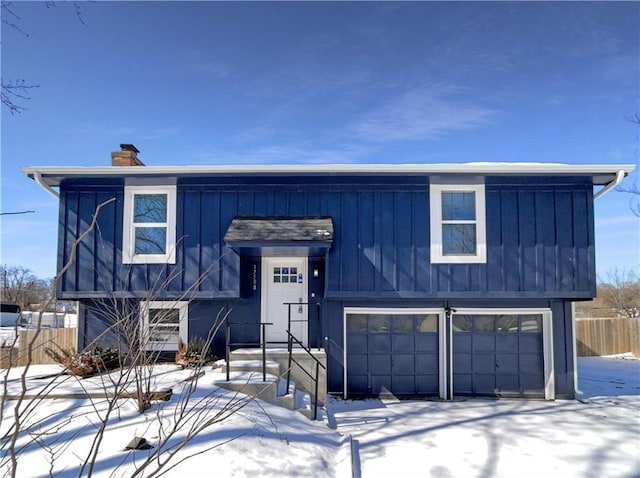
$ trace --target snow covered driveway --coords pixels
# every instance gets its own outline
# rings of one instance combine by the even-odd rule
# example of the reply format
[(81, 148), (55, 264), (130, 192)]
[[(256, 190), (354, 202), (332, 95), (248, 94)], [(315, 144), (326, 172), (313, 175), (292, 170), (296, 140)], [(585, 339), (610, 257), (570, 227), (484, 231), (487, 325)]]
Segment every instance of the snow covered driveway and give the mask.
[(594, 477), (640, 477), (640, 360), (620, 358), (581, 358), (579, 362), (580, 386), (583, 390), (581, 401), (473, 400), (452, 402), (376, 400), (354, 401), (335, 400), (329, 404), (329, 419), (339, 432), (352, 435), (356, 474), (365, 478), (394, 476), (413, 477)]

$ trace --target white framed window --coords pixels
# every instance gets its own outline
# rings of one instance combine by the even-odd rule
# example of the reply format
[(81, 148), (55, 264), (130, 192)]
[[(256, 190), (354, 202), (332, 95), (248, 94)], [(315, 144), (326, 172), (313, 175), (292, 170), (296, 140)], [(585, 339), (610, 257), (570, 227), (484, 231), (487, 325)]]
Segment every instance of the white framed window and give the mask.
[(142, 263), (175, 263), (176, 221), (176, 186), (126, 186), (124, 197), (123, 242), (123, 263), (129, 264)]
[(177, 351), (178, 347), (178, 342), (181, 340), (184, 344), (188, 343), (188, 301), (145, 301), (141, 303), (142, 329), (142, 334), (145, 350), (164, 351)]
[(486, 221), (484, 184), (430, 184), (430, 235), (431, 245), (430, 250), (432, 263), (486, 263)]

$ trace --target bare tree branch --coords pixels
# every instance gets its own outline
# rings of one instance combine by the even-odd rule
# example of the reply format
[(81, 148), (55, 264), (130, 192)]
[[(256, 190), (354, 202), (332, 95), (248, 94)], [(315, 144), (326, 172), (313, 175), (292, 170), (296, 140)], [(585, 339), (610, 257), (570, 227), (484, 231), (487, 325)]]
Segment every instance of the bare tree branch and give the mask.
[[(13, 2), (9, 1), (2, 1), (1, 4), (2, 20), (2, 24), (6, 25), (14, 29), (22, 34), (27, 37), (30, 35), (27, 33), (18, 26), (17, 22), (20, 18), (13, 10)], [(8, 16), (13, 18), (10, 20), (6, 17)]]
[(0, 265), (0, 295), (3, 301), (18, 304), (24, 310), (35, 304), (41, 304), (49, 298), (50, 290), (50, 286), (48, 281), (37, 277), (28, 269), (17, 266)]
[(19, 104), (21, 100), (25, 101), (30, 99), (29, 90), (40, 87), (38, 85), (30, 84), (26, 84), (24, 79), (6, 81), (3, 77), (0, 81), (0, 97), (3, 105), (4, 105), (8, 108), (12, 115), (23, 112), (27, 109)]
[(634, 215), (640, 217), (640, 183), (636, 183), (629, 186), (622, 187), (622, 186), (617, 187), (616, 190), (626, 193), (631, 194), (632, 196), (629, 201), (629, 206), (631, 210)]
[[(7, 107), (12, 115), (22, 113), (28, 109), (20, 104), (31, 99), (29, 91), (34, 88), (38, 88), (39, 84), (27, 84), (24, 79), (13, 80), (3, 78), (0, 82), (0, 96), (2, 104)], [(26, 37), (31, 36), (25, 30), (20, 27), (19, 22), (22, 18), (14, 11), (14, 2), (10, 1), (0, 1), (2, 24), (20, 33)], [(75, 14), (79, 22), (86, 27), (89, 27), (84, 20), (82, 14), (81, 2), (77, 1), (72, 2), (74, 8)], [(48, 1), (44, 3), (47, 8), (51, 8), (56, 6), (56, 2), (52, 1)]]
[(14, 409), (14, 419), (13, 430), (8, 437), (7, 445), (10, 464), (11, 462), (11, 477), (16, 478), (18, 464), (17, 459), (16, 444), (21, 431), (22, 413), (21, 407), (25, 399), (27, 392), (27, 384), (26, 379), (30, 366), (33, 361), (33, 348), (39, 334), (42, 329), (42, 319), (44, 311), (50, 306), (54, 299), (57, 282), (62, 276), (72, 265), (76, 257), (76, 251), (80, 244), (95, 228), (100, 210), (106, 205), (117, 200), (114, 197), (98, 205), (95, 211), (90, 225), (73, 243), (70, 256), (67, 262), (53, 279), (51, 285), (51, 294), (48, 300), (41, 308), (38, 318), (36, 330), (27, 347), (27, 363), (20, 377), (21, 387), (21, 395), (16, 402)]
[[(635, 183), (628, 186), (618, 186), (616, 189), (617, 191), (627, 193), (632, 195), (629, 206), (633, 214), (640, 217), (640, 179), (637, 179)], [(632, 116), (627, 118), (628, 121), (640, 127), (640, 113), (636, 113)], [(640, 129), (637, 132), (637, 139), (640, 139)], [(638, 152), (636, 149), (636, 155)]]
[(35, 213), (35, 211), (33, 210), (26, 210), (26, 211), (8, 212), (0, 213), (0, 215), (19, 215), (31, 213)]
[[(20, 393), (13, 410), (13, 423), (0, 439), (0, 469), (6, 470), (6, 476), (17, 476), (18, 456), (34, 445), (39, 446), (47, 458), (51, 477), (60, 472), (58, 460), (62, 453), (69, 453), (69, 433), (76, 439), (84, 439), (86, 427), (74, 429), (77, 417), (85, 417), (91, 427), (89, 449), (78, 457), (77, 476), (93, 476), (99, 465), (99, 452), (108, 429), (114, 424), (114, 415), (120, 412), (121, 405), (133, 397), (140, 414), (155, 409), (155, 416), (149, 417), (147, 432), (155, 438), (154, 449), (130, 471), (129, 476), (161, 476), (191, 457), (224, 445), (244, 434), (225, 439), (192, 453), (186, 446), (204, 431), (237, 413), (254, 399), (239, 392), (222, 394), (207, 381), (205, 390), (200, 386), (214, 338), (227, 319), (231, 311), (223, 306), (208, 328), (207, 337), (199, 341), (200, 352), (195, 360), (187, 363), (192, 371), (190, 377), (179, 385), (180, 392), (166, 405), (154, 398), (155, 386), (154, 366), (163, 349), (160, 340), (153, 341), (155, 326), (168, 335), (180, 333), (174, 326), (175, 313), (158, 314), (145, 326), (144, 315), (154, 302), (161, 301), (169, 308), (192, 301), (209, 275), (218, 270), (223, 254), (176, 296), (173, 282), (184, 273), (184, 269), (166, 265), (146, 275), (144, 297), (132, 299), (121, 295), (114, 278), (101, 277), (107, 289), (105, 297), (85, 304), (85, 309), (105, 321), (106, 328), (85, 347), (85, 352), (105, 344), (113, 343), (119, 352), (117, 369), (98, 374), (104, 396), (98, 399), (87, 393), (88, 411), (74, 411), (60, 420), (53, 420), (55, 414), (36, 421), (36, 415), (49, 393), (66, 380), (76, 380), (78, 385), (88, 393), (79, 377), (58, 374), (31, 399), (27, 394), (27, 370), (31, 363), (35, 339), (29, 341), (27, 366), (20, 374)], [(53, 295), (58, 283), (77, 259), (77, 249), (93, 232), (102, 241), (98, 218), (100, 209), (116, 199), (112, 198), (96, 207), (89, 227), (72, 242), (67, 262), (54, 278), (51, 289)], [(4, 382), (3, 402), (8, 398), (7, 385), (9, 374), (7, 369)], [(117, 475), (118, 468), (128, 462), (125, 457), (112, 472)], [(41, 330), (42, 312), (36, 327)]]
[(612, 269), (606, 273), (604, 277), (599, 277), (599, 283), (597, 291), (598, 298), (602, 299), (605, 305), (610, 308), (616, 313), (628, 317), (636, 317), (640, 307), (640, 276), (637, 271), (630, 269)]
[[(72, 2), (75, 12), (76, 16), (79, 22), (85, 26), (88, 26), (85, 22), (82, 16), (82, 10), (80, 4), (82, 3), (79, 1), (74, 1)], [(47, 8), (52, 8), (56, 6), (56, 2), (52, 1), (46, 1), (45, 4)], [(61, 0), (65, 3), (67, 3), (67, 0)], [(93, 1), (91, 0), (84, 0), (87, 1)]]

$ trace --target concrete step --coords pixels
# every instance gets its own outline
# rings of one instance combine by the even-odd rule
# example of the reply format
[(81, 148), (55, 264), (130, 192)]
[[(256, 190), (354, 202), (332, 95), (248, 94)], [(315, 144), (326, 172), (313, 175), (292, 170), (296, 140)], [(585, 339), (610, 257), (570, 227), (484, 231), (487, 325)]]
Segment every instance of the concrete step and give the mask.
[[(262, 360), (238, 360), (234, 359), (230, 361), (229, 366), (230, 371), (253, 371), (262, 374)], [(280, 376), (280, 366), (278, 362), (266, 360), (265, 365), (266, 373), (275, 376)], [(222, 364), (222, 372), (226, 372), (226, 364)]]
[[(299, 405), (294, 409), (309, 419), (313, 421), (313, 406), (312, 399), (309, 393), (305, 391), (306, 392), (299, 393)], [(318, 408), (317, 413), (316, 420), (322, 420), (323, 418), (324, 408), (322, 408), (322, 404), (318, 402)]]
[(294, 382), (290, 382), (288, 394), (286, 388), (286, 380), (280, 379), (277, 375), (267, 374), (266, 381), (262, 380), (262, 372), (250, 371), (230, 371), (230, 380), (223, 379), (213, 382), (217, 385), (228, 390), (237, 391), (287, 409), (293, 410), (302, 405), (301, 395)]
[[(313, 419), (313, 408), (309, 392), (302, 387), (297, 386), (293, 380), (290, 381), (288, 393), (287, 392), (286, 377), (281, 376), (286, 366), (288, 355), (286, 350), (268, 350), (270, 359), (265, 362), (266, 380), (263, 381), (262, 360), (262, 354), (260, 350), (252, 349), (239, 349), (231, 353), (229, 365), (230, 380), (223, 379), (214, 382), (219, 386), (231, 390), (241, 392), (287, 409), (299, 411), (308, 418)], [(227, 364), (220, 360), (216, 365), (222, 374), (226, 374)], [(322, 409), (318, 408), (318, 418), (319, 416)], [(323, 406), (321, 401), (318, 406)]]
[[(230, 382), (225, 379), (214, 381), (216, 385), (229, 390), (240, 392), (278, 406), (291, 410), (295, 410), (312, 420), (313, 418), (313, 406), (309, 393), (298, 388), (294, 382), (290, 382), (289, 393), (286, 393), (286, 380), (280, 379), (273, 375), (267, 375), (267, 381), (262, 381), (262, 374), (255, 372), (244, 372), (234, 371), (230, 373)], [(323, 407), (319, 404), (317, 419), (322, 419)]]
[(278, 389), (275, 404), (281, 406), (290, 410), (295, 410), (297, 407), (297, 401), (296, 397), (300, 396), (300, 391), (296, 387), (295, 383), (290, 382), (289, 387), (289, 393), (287, 393), (286, 386), (286, 380), (281, 379), (278, 384)]
[[(230, 360), (262, 360), (262, 348), (241, 348), (231, 351), (230, 356)], [(280, 359), (288, 357), (288, 351), (286, 347), (270, 347), (266, 349), (267, 359), (280, 361)]]
[[(301, 349), (293, 348), (293, 355), (300, 364), (292, 364), (291, 377), (297, 384), (297, 388), (309, 391), (315, 391), (315, 385), (301, 369), (301, 367), (311, 374), (315, 374), (315, 362)], [(230, 361), (262, 361), (262, 350), (259, 348), (234, 349), (230, 356)], [(271, 347), (266, 349), (267, 360), (279, 363), (281, 373), (285, 372), (288, 366), (289, 351), (285, 348), (277, 348)], [(326, 394), (326, 370), (320, 369), (318, 389), (318, 396), (321, 405), (324, 405)], [(322, 364), (326, 364), (326, 355), (324, 350), (312, 349), (312, 353)]]
[(270, 374), (266, 376), (266, 381), (262, 380), (262, 373), (250, 371), (231, 371), (228, 382), (225, 377), (222, 379), (214, 381), (215, 384), (226, 389), (243, 393), (253, 397), (259, 398), (270, 403), (275, 404), (278, 390), (278, 377)]

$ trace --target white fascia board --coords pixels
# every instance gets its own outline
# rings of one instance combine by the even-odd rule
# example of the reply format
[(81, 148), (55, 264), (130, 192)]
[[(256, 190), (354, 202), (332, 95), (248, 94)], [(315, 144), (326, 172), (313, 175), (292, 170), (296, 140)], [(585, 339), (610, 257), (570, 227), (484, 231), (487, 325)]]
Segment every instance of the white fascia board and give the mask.
[(35, 167), (27, 166), (22, 168), (23, 172), (33, 179), (37, 173), (48, 186), (57, 187), (64, 178), (81, 177), (96, 177), (175, 176), (179, 177), (190, 176), (241, 175), (316, 175), (320, 174), (337, 175), (349, 174), (362, 175), (422, 175), (443, 174), (510, 175), (542, 175), (551, 176), (582, 175), (594, 177), (607, 176), (599, 180), (597, 184), (608, 184), (621, 169), (626, 174), (634, 170), (635, 165), (593, 164), (525, 163), (479, 163), (414, 164), (284, 164), (250, 165), (168, 166), (81, 167), (59, 167), (53, 166)]

